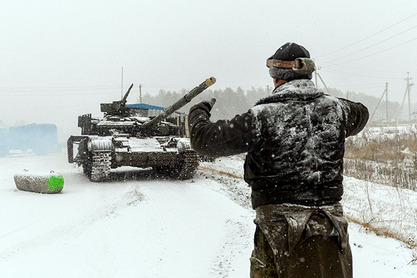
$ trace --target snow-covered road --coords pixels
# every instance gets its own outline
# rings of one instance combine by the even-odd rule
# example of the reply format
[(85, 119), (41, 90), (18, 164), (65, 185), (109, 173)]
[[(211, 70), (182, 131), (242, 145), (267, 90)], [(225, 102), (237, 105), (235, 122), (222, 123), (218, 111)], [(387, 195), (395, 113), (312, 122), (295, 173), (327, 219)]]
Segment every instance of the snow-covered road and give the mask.
[[(29, 155), (14, 155), (0, 159), (0, 220), (2, 224), (0, 232), (0, 277), (248, 277), (250, 253), (252, 249), (253, 223), (254, 213), (247, 205), (247, 189), (244, 182), (214, 174), (201, 172), (191, 181), (174, 181), (155, 178), (151, 171), (125, 171), (112, 174), (115, 181), (104, 183), (91, 183), (82, 175), (82, 171), (67, 163), (65, 152), (41, 157)], [(350, 231), (354, 260), (355, 277), (414, 277), (417, 267), (407, 264), (412, 260), (411, 251), (396, 241), (361, 232), (357, 226), (351, 225)], [(61, 194), (47, 195), (18, 191), (13, 182), (13, 173), (25, 169), (44, 171), (54, 170), (63, 174), (66, 182)]]
[[(14, 156), (0, 159), (1, 166), (0, 177), (0, 216), (2, 227), (0, 234), (0, 277), (206, 277), (231, 277), (232, 273), (238, 277), (245, 276), (248, 272), (248, 257), (251, 247), (252, 212), (232, 202), (225, 196), (211, 189), (212, 180), (182, 181), (150, 179), (151, 171), (136, 172), (132, 178), (129, 172), (115, 173), (114, 178), (121, 180), (109, 183), (90, 183), (82, 174), (80, 170), (66, 163), (64, 154), (56, 154), (45, 157), (27, 156)], [(24, 168), (47, 171), (53, 169), (64, 175), (65, 183), (63, 193), (55, 195), (47, 195), (18, 191), (14, 186), (13, 173)]]

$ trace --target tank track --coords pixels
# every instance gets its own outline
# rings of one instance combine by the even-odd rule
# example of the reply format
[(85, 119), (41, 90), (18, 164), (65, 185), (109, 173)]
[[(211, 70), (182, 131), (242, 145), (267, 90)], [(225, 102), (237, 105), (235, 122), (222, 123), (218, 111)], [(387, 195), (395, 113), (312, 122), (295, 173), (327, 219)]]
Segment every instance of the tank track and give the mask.
[(100, 182), (108, 180), (110, 176), (111, 164), (111, 153), (109, 152), (95, 152), (90, 154), (89, 160), (83, 167), (84, 172), (90, 180), (96, 182)]
[(182, 180), (189, 179), (193, 177), (194, 173), (197, 168), (199, 164), (199, 161), (198, 156), (196, 152), (191, 150), (189, 150), (182, 153), (183, 157), (183, 161), (178, 173), (177, 179)]
[(160, 166), (154, 167), (155, 172), (159, 175), (179, 180), (184, 180), (192, 178), (199, 164), (199, 160), (198, 156), (196, 152), (192, 150), (188, 150), (180, 154), (181, 158), (180, 158), (176, 167), (168, 166)]

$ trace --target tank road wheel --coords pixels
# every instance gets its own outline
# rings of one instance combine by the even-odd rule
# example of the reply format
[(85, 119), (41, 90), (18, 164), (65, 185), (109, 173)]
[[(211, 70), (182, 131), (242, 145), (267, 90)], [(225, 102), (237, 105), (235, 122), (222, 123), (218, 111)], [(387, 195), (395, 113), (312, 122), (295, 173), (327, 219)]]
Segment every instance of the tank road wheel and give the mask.
[(86, 176), (92, 181), (97, 182), (105, 181), (109, 179), (111, 167), (111, 152), (93, 152), (95, 153), (90, 153), (89, 158), (87, 162), (83, 164), (83, 171)]
[(88, 160), (82, 164), (83, 170), (83, 172), (90, 180), (92, 168), (92, 162), (91, 155)]
[(192, 178), (199, 164), (198, 160), (198, 156), (196, 152), (192, 150), (187, 150), (182, 153), (182, 158), (181, 163), (177, 169), (177, 173), (175, 177), (176, 178), (180, 180), (184, 180)]

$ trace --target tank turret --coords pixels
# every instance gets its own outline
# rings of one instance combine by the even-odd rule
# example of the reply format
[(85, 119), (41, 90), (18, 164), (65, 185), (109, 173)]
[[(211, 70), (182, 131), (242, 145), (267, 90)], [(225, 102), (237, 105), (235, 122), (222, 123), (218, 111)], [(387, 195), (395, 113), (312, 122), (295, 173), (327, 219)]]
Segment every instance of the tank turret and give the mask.
[(159, 135), (163, 136), (170, 135), (179, 135), (180, 126), (163, 121), (168, 117), (191, 101), (195, 97), (217, 81), (214, 77), (210, 77), (189, 92), (179, 100), (167, 108), (160, 114), (153, 118), (144, 116), (140, 114), (141, 110), (136, 108), (126, 107), (127, 98), (134, 84), (132, 84), (122, 99), (111, 103), (101, 103), (101, 110), (104, 114), (104, 118), (92, 118), (90, 114), (80, 115), (78, 121), (78, 125), (82, 130), (82, 135), (97, 135), (104, 136), (120, 134), (126, 134), (132, 136), (146, 137)]
[(106, 113), (106, 115), (127, 115), (127, 110), (126, 106), (127, 98), (128, 97), (133, 86), (133, 84), (131, 84), (131, 85), (126, 93), (122, 99), (118, 101), (113, 101), (113, 103), (104, 103), (100, 104), (101, 112)]

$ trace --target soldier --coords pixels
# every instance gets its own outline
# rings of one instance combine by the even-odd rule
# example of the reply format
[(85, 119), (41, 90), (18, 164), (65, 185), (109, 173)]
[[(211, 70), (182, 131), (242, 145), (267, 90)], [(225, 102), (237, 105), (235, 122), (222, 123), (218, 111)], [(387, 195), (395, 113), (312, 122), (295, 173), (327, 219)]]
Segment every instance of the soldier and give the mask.
[(321, 90), (316, 88), (311, 80), (314, 64), (306, 48), (294, 43), (285, 43), (266, 62), (275, 87), (272, 95), (258, 101), (254, 107), (247, 112), (236, 116), (231, 120), (220, 120), (214, 123), (210, 122), (210, 112), (216, 99), (201, 102), (190, 109), (189, 118), (192, 147), (201, 154), (213, 156), (224, 156), (247, 152), (244, 168), (244, 178), (251, 188), (252, 207), (256, 210), (254, 248), (251, 258), (251, 277), (352, 277), (352, 257), (348, 239), (348, 224), (343, 215), (343, 210), (340, 202), (343, 193), (342, 176), (345, 137), (358, 134), (364, 127), (369, 117), (367, 108), (362, 104), (324, 94)]

